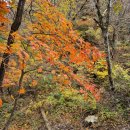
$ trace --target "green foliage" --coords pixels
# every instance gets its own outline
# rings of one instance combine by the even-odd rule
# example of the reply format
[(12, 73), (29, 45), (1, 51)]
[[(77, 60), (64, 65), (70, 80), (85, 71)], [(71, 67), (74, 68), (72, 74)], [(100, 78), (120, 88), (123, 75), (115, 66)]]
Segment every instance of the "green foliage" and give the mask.
[(110, 111), (109, 109), (105, 108), (104, 107), (100, 113), (100, 120), (104, 120), (103, 121), (110, 119), (111, 120), (117, 119), (118, 115), (118, 113), (114, 111)]
[(59, 5), (59, 10), (67, 17), (65, 18), (69, 18), (69, 19), (74, 17), (76, 13), (75, 11), (76, 9), (76, 0), (62, 0), (60, 1), (58, 7)]
[(127, 69), (123, 69), (120, 65), (115, 65), (113, 68), (113, 75), (116, 83), (117, 89), (121, 90), (122, 89), (126, 90), (127, 92), (128, 90), (129, 88), (130, 90), (130, 81), (129, 83), (130, 79), (130, 76), (128, 74), (128, 70)]
[(93, 27), (89, 27), (87, 31), (86, 32), (87, 35), (89, 35), (97, 40), (100, 40), (101, 38), (101, 30), (99, 28), (95, 29)]
[(72, 107), (70, 108), (75, 107), (82, 106), (84, 103), (85, 102), (83, 96), (82, 96), (77, 92), (73, 91), (69, 89), (65, 89), (62, 93), (62, 90), (60, 93), (60, 91), (55, 93), (51, 93), (47, 98), (46, 103), (48, 103), (55, 106), (61, 106), (59, 105), (70, 107)]
[(122, 0), (117, 0), (117, 1), (114, 5), (113, 7), (114, 11), (117, 15), (122, 11), (123, 7), (121, 1)]
[[(125, 109), (124, 106), (123, 106), (121, 101), (120, 102), (118, 101), (117, 100), (119, 100), (121, 99), (117, 99), (119, 98), (115, 96), (116, 99), (113, 103), (113, 100), (112, 102), (111, 100), (111, 104), (114, 104), (112, 103), (117, 104), (113, 106), (110, 105), (108, 106), (101, 104), (98, 106), (99, 113), (99, 117), (100, 121), (104, 122), (105, 121), (109, 120), (109, 121), (113, 120), (115, 123), (120, 122), (121, 124), (120, 120), (122, 120), (123, 123), (124, 119), (128, 120), (127, 119), (129, 118), (128, 115), (129, 108), (126, 107)], [(118, 102), (116, 103), (114, 103), (115, 102), (116, 102), (116, 101)], [(109, 101), (108, 103), (110, 103)], [(123, 116), (123, 120), (122, 118)]]

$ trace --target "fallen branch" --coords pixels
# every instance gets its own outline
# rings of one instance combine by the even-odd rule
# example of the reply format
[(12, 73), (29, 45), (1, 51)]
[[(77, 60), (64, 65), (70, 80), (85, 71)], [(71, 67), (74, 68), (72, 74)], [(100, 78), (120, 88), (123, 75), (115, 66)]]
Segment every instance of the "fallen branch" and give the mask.
[[(52, 130), (52, 129), (46, 115), (44, 110), (40, 105), (39, 109), (38, 109), (44, 122), (45, 122), (45, 126), (47, 129), (48, 130)], [(37, 101), (36, 94), (35, 93), (33, 98), (36, 103)]]
[(40, 107), (39, 110), (40, 108), (40, 112), (43, 119), (45, 123), (45, 125), (48, 130), (52, 130), (52, 129), (46, 115), (44, 109)]

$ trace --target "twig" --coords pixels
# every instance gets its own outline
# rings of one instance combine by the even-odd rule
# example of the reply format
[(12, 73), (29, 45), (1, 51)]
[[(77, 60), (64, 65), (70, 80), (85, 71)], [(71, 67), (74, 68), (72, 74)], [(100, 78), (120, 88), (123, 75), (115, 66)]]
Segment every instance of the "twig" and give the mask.
[(78, 11), (72, 19), (74, 21), (77, 17), (81, 11), (82, 11), (88, 0), (85, 0), (84, 2)]

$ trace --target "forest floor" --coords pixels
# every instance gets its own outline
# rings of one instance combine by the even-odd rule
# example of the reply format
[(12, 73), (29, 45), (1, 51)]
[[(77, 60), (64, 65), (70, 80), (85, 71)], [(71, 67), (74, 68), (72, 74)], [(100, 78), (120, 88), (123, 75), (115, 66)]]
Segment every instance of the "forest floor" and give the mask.
[[(46, 113), (48, 119), (52, 127), (52, 130), (130, 130), (130, 86), (126, 86), (129, 85), (124, 83), (123, 81), (123, 88), (125, 89), (118, 89), (113, 92), (109, 91), (109, 90), (106, 84), (109, 83), (106, 80), (100, 81), (99, 87), (105, 88), (100, 102), (96, 105), (99, 106), (94, 110), (90, 111), (84, 110), (79, 107), (73, 107), (73, 109), (69, 106), (70, 107), (60, 106), (61, 107), (44, 106)], [(10, 127), (9, 130), (46, 130), (44, 121), (43, 120), (38, 110), (36, 110), (34, 105), (31, 112), (28, 109), (28, 105), (26, 104), (30, 104), (30, 97), (26, 97), (25, 96), (26, 100), (24, 98), (19, 100), (18, 106), (14, 117)], [(130, 76), (130, 46), (126, 46), (122, 47), (119, 46), (117, 49), (115, 59), (114, 57), (114, 62), (115, 62), (121, 65), (124, 69), (128, 69), (128, 73)], [(3, 128), (4, 124), (6, 120), (9, 116), (10, 109), (5, 109), (0, 116), (0, 128)], [(85, 122), (85, 118), (90, 115), (93, 115), (99, 119), (93, 124), (89, 124)], [(121, 85), (122, 85), (122, 82), (118, 81), (118, 83), (117, 87)], [(10, 108), (12, 107), (6, 106), (4, 107), (6, 108)], [(23, 112), (26, 111), (26, 113)], [(26, 114), (29, 113), (31, 114)]]

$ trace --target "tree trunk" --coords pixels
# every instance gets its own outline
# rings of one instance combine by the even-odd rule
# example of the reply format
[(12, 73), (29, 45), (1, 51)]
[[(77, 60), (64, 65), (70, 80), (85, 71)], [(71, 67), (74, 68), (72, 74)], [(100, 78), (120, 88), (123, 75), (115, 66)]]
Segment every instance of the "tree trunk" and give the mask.
[[(4, 128), (1, 130), (8, 130), (9, 127), (11, 123), (13, 117), (15, 113), (18, 102), (18, 100), (20, 96), (20, 94), (18, 94), (15, 99), (13, 108), (9, 117), (6, 123), (5, 124)], [(22, 86), (22, 82), (25, 74), (23, 69), (22, 71), (21, 69), (21, 75), (19, 79), (19, 90)]]
[(13, 116), (14, 116), (14, 113), (16, 109), (18, 98), (16, 98), (14, 102), (14, 105), (8, 120), (7, 121), (3, 129), (1, 130), (8, 130), (10, 124)]
[[(15, 19), (11, 27), (11, 28), (8, 38), (7, 44), (7, 48), (10, 52), (11, 46), (14, 42), (14, 37), (11, 35), (18, 30), (20, 26), (22, 21), (22, 17), (24, 9), (25, 1), (27, 0), (19, 0), (17, 8), (17, 11)], [(0, 66), (0, 89), (3, 94), (2, 86), (5, 74), (5, 70), (7, 67), (9, 60), (10, 54), (5, 52), (3, 55), (2, 62)]]
[(106, 60), (108, 68), (107, 71), (108, 69), (108, 73), (109, 79), (110, 89), (112, 90), (116, 89), (114, 87), (114, 83), (112, 75), (112, 65), (111, 58), (110, 45), (109, 39), (108, 32), (107, 30), (102, 30), (104, 40), (105, 50), (106, 56)]

